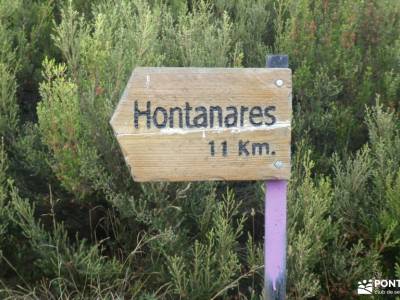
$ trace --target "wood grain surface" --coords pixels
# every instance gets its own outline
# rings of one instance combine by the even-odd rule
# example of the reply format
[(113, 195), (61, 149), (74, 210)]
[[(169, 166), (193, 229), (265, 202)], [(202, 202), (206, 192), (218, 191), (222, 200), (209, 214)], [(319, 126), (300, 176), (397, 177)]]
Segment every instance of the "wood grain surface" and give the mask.
[(135, 181), (176, 181), (288, 179), (290, 175), (291, 107), (292, 86), (290, 69), (245, 68), (166, 68), (135, 68), (110, 122), (120, 146), (125, 159)]

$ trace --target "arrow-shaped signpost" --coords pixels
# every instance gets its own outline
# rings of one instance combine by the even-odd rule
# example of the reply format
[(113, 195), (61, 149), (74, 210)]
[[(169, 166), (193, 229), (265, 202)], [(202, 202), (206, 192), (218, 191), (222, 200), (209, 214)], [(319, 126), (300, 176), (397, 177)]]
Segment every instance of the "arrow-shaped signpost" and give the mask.
[(284, 298), (285, 240), (285, 223), (277, 227), (278, 216), (282, 216), (281, 221), (286, 222), (286, 181), (290, 176), (291, 104), (291, 70), (286, 67), (274, 68), (266, 68), (135, 68), (110, 122), (126, 162), (130, 169), (133, 179), (140, 182), (153, 181), (266, 180), (266, 248), (266, 295), (280, 299)]

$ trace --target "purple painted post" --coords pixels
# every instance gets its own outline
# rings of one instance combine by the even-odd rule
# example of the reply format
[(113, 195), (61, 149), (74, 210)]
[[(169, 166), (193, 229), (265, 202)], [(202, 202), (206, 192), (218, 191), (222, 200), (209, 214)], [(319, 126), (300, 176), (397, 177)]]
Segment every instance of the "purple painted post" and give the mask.
[[(273, 180), (265, 182), (265, 187), (266, 192), (265, 197), (265, 222), (264, 255), (264, 288), (266, 300), (284, 300), (286, 297), (286, 245), (287, 241), (286, 224), (287, 216), (286, 212), (287, 206), (287, 180)], [(267, 68), (288, 68), (288, 55), (267, 55)]]
[(278, 300), (285, 299), (286, 279), (286, 207), (287, 202), (286, 198), (287, 184), (287, 180), (272, 180), (265, 183), (266, 194), (265, 195), (265, 247), (264, 251), (265, 277), (265, 294), (267, 300)]

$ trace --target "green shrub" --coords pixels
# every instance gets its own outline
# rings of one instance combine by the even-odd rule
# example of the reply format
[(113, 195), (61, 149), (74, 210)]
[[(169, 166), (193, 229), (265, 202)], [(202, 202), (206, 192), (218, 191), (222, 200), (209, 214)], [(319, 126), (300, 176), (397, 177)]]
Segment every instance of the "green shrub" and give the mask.
[(394, 4), (390, 1), (342, 1), (338, 2), (304, 0), (300, 1), (277, 1), (285, 3), (289, 18), (283, 20), (283, 31), (277, 37), (278, 51), (289, 54), (294, 71), (294, 102), (300, 106), (297, 118), (302, 119), (301, 127), (295, 129), (295, 137), (302, 135), (304, 131), (308, 131), (316, 153), (320, 158), (317, 164), (323, 164), (338, 147), (342, 151), (354, 151), (362, 147), (366, 140), (366, 129), (362, 122), (364, 105), (373, 105), (377, 93), (381, 95), (381, 102), (399, 108), (393, 99), (399, 98), (399, 88), (397, 76), (399, 68), (397, 51), (398, 37), (396, 23), (400, 13), (399, 3)]
[(189, 253), (185, 253), (181, 256), (176, 255), (167, 257), (169, 269), (172, 279), (172, 286), (174, 291), (181, 299), (214, 299), (218, 296), (224, 295), (231, 288), (237, 286), (237, 280), (240, 269), (239, 259), (237, 253), (237, 241), (243, 229), (243, 224), (246, 218), (242, 216), (235, 225), (234, 218), (239, 212), (238, 209), (241, 203), (235, 201), (232, 191), (227, 191), (222, 203), (217, 204), (211, 216), (212, 223), (203, 241), (196, 240)]
[(10, 67), (0, 61), (0, 136), (6, 137), (7, 140), (14, 139), (15, 137), (18, 126), (18, 113), (19, 109), (16, 100), (16, 82), (15, 77), (10, 68)]
[(76, 195), (80, 198), (90, 192), (90, 183), (81, 174), (84, 162), (89, 162), (91, 165), (96, 163), (97, 155), (95, 149), (91, 148), (84, 141), (89, 140), (89, 136), (84, 134), (87, 132), (84, 121), (82, 117), (78, 95), (78, 88), (74, 83), (65, 78), (65, 66), (61, 65), (55, 66), (54, 61), (45, 61), (44, 68), (44, 77), (46, 81), (42, 83), (40, 89), (42, 100), (38, 106), (38, 114), (39, 124), (43, 138), (43, 142), (48, 146), (52, 154), (53, 159), (50, 163), (55, 174), (66, 189)]
[[(0, 51), (7, 55), (14, 55), (14, 60), (10, 67), (13, 75), (18, 79), (17, 91), (19, 96), (19, 102), (21, 106), (21, 116), (23, 120), (35, 120), (35, 106), (39, 99), (38, 84), (41, 79), (41, 71), (42, 61), (46, 55), (59, 57), (54, 45), (50, 40), (50, 34), (53, 28), (53, 20), (56, 9), (56, 1), (18, 0), (12, 1), (2, 0), (0, 3), (0, 39), (2, 46)], [(6, 37), (2, 34), (6, 31)]]
[(227, 13), (223, 13), (221, 17), (217, 19), (213, 18), (212, 7), (204, 1), (200, 1), (199, 4), (194, 6), (192, 12), (188, 14), (182, 12), (179, 17), (175, 26), (171, 25), (165, 29), (165, 33), (164, 42), (165, 48), (163, 49), (166, 53), (166, 61), (170, 64), (177, 66), (183, 66), (206, 67), (210, 66), (217, 67), (224, 67), (232, 65), (237, 66), (241, 66), (241, 54), (239, 44), (233, 41), (234, 28)]

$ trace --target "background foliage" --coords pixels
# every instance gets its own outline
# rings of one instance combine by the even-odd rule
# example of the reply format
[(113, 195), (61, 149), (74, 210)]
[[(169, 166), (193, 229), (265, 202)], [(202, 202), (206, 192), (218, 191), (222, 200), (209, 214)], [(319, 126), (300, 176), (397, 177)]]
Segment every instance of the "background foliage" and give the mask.
[(91, 298), (118, 299), (262, 299), (263, 265), (263, 187), (261, 182), (234, 183), (138, 184), (131, 181), (108, 122), (133, 67), (145, 66), (264, 67), (266, 53), (288, 53), (294, 74), (293, 164), (288, 207), (288, 299), (352, 299), (358, 280), (370, 278), (400, 278), (400, 272), (400, 72), (400, 2), (388, 0), (349, 1), (281, 0), (190, 1), (184, 0), (64, 0), (0, 0), (0, 298), (56, 299)]

